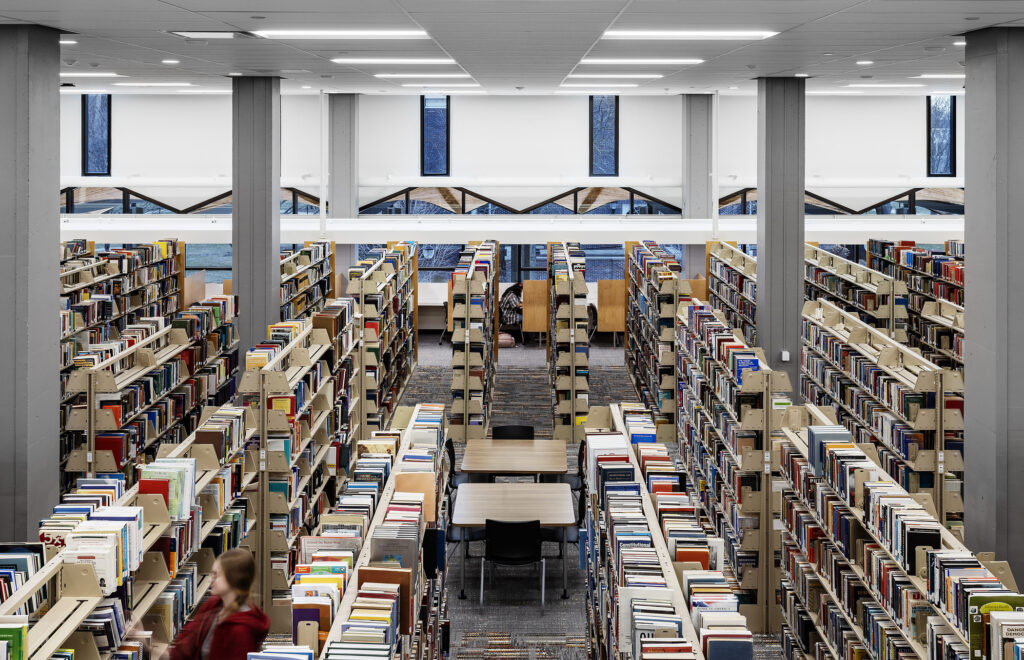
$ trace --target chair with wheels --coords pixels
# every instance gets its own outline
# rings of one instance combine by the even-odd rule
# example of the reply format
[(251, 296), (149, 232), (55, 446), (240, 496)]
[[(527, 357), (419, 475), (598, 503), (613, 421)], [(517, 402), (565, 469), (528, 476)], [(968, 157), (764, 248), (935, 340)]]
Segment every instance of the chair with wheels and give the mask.
[[(485, 541), (485, 530), (480, 528), (456, 527), (452, 525), (448, 525), (446, 532), (446, 542), (461, 544), (463, 551), (463, 556), (462, 561), (465, 562), (470, 559), (470, 552), (469, 543), (476, 541)], [(450, 490), (448, 495), (449, 505), (449, 516), (455, 511), (453, 507), (455, 499), (457, 499), (457, 491)], [(466, 596), (464, 591), (460, 591), (459, 599), (465, 599)]]
[(480, 586), (480, 606), (484, 604), (484, 577), (487, 565), (520, 566), (540, 563), (541, 609), (545, 606), (545, 576), (546, 562), (542, 555), (541, 532), (539, 520), (519, 522), (511, 522), (486, 519), (485, 524), (485, 553), (481, 563)]
[(492, 433), (492, 439), (496, 440), (509, 439), (534, 439), (534, 427), (525, 425), (506, 425), (502, 426), (495, 426), (491, 427)]
[(562, 533), (567, 534), (566, 543), (579, 544), (579, 531), (584, 521), (586, 506), (586, 495), (584, 490), (580, 490), (580, 495), (576, 502), (577, 508), (577, 519), (574, 526), (563, 528), (543, 528), (541, 531), (541, 541), (558, 544), (559, 552), (558, 557), (562, 558)]

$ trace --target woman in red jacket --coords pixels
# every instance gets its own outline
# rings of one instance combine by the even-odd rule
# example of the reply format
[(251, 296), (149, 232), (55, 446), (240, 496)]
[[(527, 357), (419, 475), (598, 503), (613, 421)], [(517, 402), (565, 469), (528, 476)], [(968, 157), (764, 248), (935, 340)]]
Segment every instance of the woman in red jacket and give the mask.
[(214, 563), (211, 573), (211, 596), (203, 605), (191, 621), (180, 630), (169, 652), (169, 660), (246, 660), (248, 653), (260, 651), (270, 625), (269, 619), (250, 599), (250, 591), (255, 575), (255, 563), (250, 552), (239, 548), (223, 552)]

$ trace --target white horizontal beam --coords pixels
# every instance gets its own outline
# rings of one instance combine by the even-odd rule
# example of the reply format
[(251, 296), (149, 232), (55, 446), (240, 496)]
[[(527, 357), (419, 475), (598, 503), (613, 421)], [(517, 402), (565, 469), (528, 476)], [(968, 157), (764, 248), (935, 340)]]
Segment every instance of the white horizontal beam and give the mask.
[[(508, 243), (542, 243), (552, 241), (577, 241), (589, 243), (621, 243), (628, 240), (650, 239), (665, 243), (698, 244), (717, 239), (756, 243), (756, 218), (752, 216), (724, 216), (718, 219), (719, 235), (713, 236), (711, 219), (683, 219), (679, 216), (607, 216), (527, 215), (368, 216), (328, 219), (326, 235), (320, 232), (319, 217), (281, 215), (281, 240), (287, 244), (326, 238), (343, 244), (364, 243), (381, 243), (391, 240), (412, 240), (422, 243), (463, 243), (467, 241), (492, 239)], [(164, 238), (175, 238), (190, 243), (231, 243), (231, 216), (195, 215), (87, 215), (61, 215), (61, 239), (85, 238), (102, 243), (147, 242)], [(807, 241), (826, 243), (864, 243), (870, 238), (885, 238), (933, 243), (964, 238), (964, 216), (916, 216), (888, 215), (868, 216), (806, 215), (805, 236)]]

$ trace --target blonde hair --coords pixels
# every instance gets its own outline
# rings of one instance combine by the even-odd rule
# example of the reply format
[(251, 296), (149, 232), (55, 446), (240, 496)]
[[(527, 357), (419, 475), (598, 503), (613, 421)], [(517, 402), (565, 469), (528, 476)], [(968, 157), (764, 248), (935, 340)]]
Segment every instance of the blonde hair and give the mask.
[(236, 548), (224, 552), (216, 559), (220, 564), (222, 574), (229, 587), (236, 593), (235, 602), (224, 605), (218, 617), (219, 623), (236, 612), (250, 600), (250, 592), (255, 576), (255, 564), (252, 554), (246, 550)]

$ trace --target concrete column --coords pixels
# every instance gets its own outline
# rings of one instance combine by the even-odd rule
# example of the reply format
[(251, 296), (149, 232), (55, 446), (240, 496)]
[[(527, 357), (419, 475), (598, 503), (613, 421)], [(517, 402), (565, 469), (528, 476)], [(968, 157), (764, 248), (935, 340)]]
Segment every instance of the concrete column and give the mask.
[(280, 80), (273, 77), (239, 77), (233, 79), (233, 188), (232, 263), (234, 292), (239, 303), (239, 329), (241, 355), (266, 336), (266, 325), (280, 321), (280, 275), (279, 264), (280, 242)]
[(711, 219), (717, 203), (717, 184), (715, 180), (714, 163), (715, 130), (714, 95), (706, 94), (683, 94), (683, 218)]
[(706, 268), (706, 244), (689, 244), (685, 246), (685, 265), (687, 278), (694, 279), (700, 276), (707, 277)]
[[(1024, 202), (1021, 174), (1024, 163), (1024, 29), (993, 28), (969, 33), (966, 54), (966, 73), (970, 96), (966, 106), (966, 164), (965, 180), (967, 205), (966, 242), (969, 247), (969, 276), (966, 281), (965, 387), (968, 393), (965, 411), (965, 525), (969, 547), (975, 551), (995, 551), (997, 559), (1009, 561), (1018, 579), (1024, 574), (1024, 484), (1020, 477), (1024, 464), (1024, 408), (1020, 403), (1024, 394), (1024, 322), (1019, 311), (1024, 308), (1024, 260), (1024, 226), (1019, 215)], [(965, 97), (957, 97), (957, 104), (964, 104)]]
[(55, 315), (60, 300), (57, 287), (59, 232), (56, 192), (59, 188), (59, 32), (48, 28), (24, 25), (0, 26), (0, 148), (0, 283), (0, 344), (6, 375), (0, 382), (0, 500), (0, 539), (16, 541), (38, 540), (38, 519), (49, 515), (58, 498), (59, 446), (58, 408), (59, 404), (59, 333)]
[(803, 297), (804, 190), (805, 180), (805, 80), (797, 78), (759, 78), (758, 84), (758, 190), (757, 234), (758, 238), (756, 319), (758, 343), (765, 351), (771, 368), (789, 372), (795, 399), (799, 400), (799, 363), (801, 320)]
[(355, 218), (358, 214), (358, 94), (329, 94), (329, 218)]

